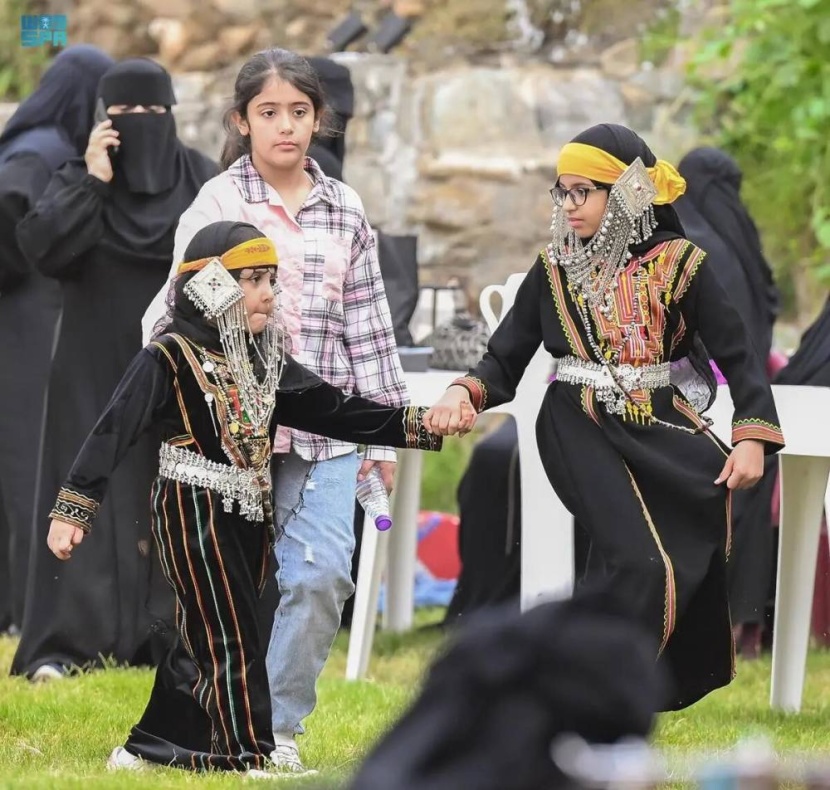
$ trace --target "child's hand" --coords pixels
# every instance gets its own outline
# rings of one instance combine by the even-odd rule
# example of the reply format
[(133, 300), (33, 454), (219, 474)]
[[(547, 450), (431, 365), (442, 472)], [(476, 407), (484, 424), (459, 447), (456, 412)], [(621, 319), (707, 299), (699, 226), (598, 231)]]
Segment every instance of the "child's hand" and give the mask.
[(465, 388), (457, 385), (450, 386), (441, 399), (425, 413), (423, 420), (424, 427), (431, 433), (444, 436), (458, 434), (462, 436), (470, 431), (476, 422), (477, 415), (470, 401), (469, 394)]
[(764, 470), (764, 446), (762, 442), (748, 439), (738, 443), (728, 458), (723, 469), (715, 482), (717, 486), (725, 481), (729, 490), (751, 488), (762, 477)]
[(79, 528), (71, 524), (56, 519), (52, 519), (47, 540), (48, 547), (58, 559), (67, 560), (71, 558), (72, 549), (82, 541), (85, 533)]

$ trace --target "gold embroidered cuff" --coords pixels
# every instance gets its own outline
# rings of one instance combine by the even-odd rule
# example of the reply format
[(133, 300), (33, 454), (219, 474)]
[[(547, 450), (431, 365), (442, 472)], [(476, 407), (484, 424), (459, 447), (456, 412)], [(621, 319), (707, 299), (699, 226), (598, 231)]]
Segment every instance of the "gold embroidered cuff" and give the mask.
[(749, 439), (761, 441), (782, 446), (784, 445), (784, 438), (780, 427), (774, 424), (761, 420), (745, 419), (733, 423), (732, 430), (732, 445), (735, 446), (738, 442)]
[(485, 410), (487, 399), (487, 391), (483, 382), (477, 378), (468, 376), (464, 376), (453, 381), (452, 385), (462, 386), (466, 389), (470, 395), (471, 402), (477, 413), (480, 413)]
[(423, 425), (423, 416), (428, 411), (427, 407), (410, 407), (404, 407), (404, 428), (407, 449), (414, 449), (432, 451), (440, 451), (442, 447), (442, 441), (443, 437), (429, 433)]
[(57, 519), (76, 526), (86, 533), (90, 531), (93, 521), (97, 516), (100, 505), (97, 501), (72, 490), (68, 488), (62, 487), (59, 492), (57, 500), (49, 515), (50, 519)]

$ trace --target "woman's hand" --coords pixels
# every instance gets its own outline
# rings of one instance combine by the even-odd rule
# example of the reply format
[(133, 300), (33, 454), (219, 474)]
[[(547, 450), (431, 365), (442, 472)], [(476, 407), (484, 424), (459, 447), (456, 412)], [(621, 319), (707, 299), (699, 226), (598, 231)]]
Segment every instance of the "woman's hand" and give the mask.
[(58, 559), (67, 560), (71, 558), (71, 553), (75, 545), (80, 544), (84, 536), (84, 532), (79, 528), (66, 522), (61, 521), (54, 518), (51, 522), (47, 542), (48, 547), (55, 555)]
[(440, 400), (424, 414), (423, 426), (431, 433), (444, 436), (457, 434), (461, 437), (472, 430), (477, 418), (477, 414), (471, 403), (469, 393), (466, 388), (458, 385), (451, 385)]
[(718, 485), (724, 482), (730, 490), (750, 488), (758, 482), (764, 473), (764, 444), (760, 441), (747, 439), (738, 443), (726, 461), (723, 469), (714, 484)]
[(84, 158), (89, 174), (106, 183), (111, 181), (114, 174), (108, 150), (110, 146), (118, 146), (118, 132), (112, 128), (112, 120), (106, 120), (95, 126), (91, 133)]

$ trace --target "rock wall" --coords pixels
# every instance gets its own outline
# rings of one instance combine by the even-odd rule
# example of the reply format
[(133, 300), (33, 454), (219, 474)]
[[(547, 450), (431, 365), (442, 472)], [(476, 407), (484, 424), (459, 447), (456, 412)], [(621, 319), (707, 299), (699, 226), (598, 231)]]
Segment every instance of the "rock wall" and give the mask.
[[(602, 122), (626, 123), (642, 134), (660, 157), (676, 160), (695, 143), (688, 90), (684, 84), (684, 47), (675, 45), (656, 66), (643, 60), (642, 39), (577, 38), (563, 51), (567, 37), (556, 39), (549, 27), (568, 18), (553, 15), (552, 7), (580, 5), (552, 0), (531, 0), (527, 3), (481, 0), (486, 6), (514, 9), (502, 16), (488, 52), (479, 39), (473, 56), (457, 43), (442, 50), (434, 17), (425, 16), (412, 41), (389, 55), (350, 51), (333, 56), (351, 70), (357, 97), (356, 113), (348, 128), (345, 179), (362, 195), (371, 223), (392, 233), (418, 233), (422, 283), (438, 285), (457, 275), (467, 280), (471, 292), (530, 266), (547, 237), (551, 204), (549, 194), (558, 148), (586, 126)], [(182, 140), (217, 158), (224, 138), (222, 114), (229, 101), (240, 55), (263, 45), (285, 44), (312, 52), (350, 4), (345, 0), (303, 0), (301, 14), (296, 4), (257, 0), (217, 0), (196, 6), (189, 0), (115, 0), (99, 7), (97, 1), (82, 4), (70, 17), (82, 40), (96, 41), (115, 55), (138, 54), (142, 48), (172, 67), (179, 103), (175, 110)], [(409, 2), (420, 12), (434, 4), (459, 30), (472, 23), (458, 10), (470, 0)], [(131, 24), (135, 33), (126, 49), (118, 37)], [(177, 34), (187, 39), (180, 53), (175, 51)], [(11, 108), (0, 104), (0, 125)], [(601, 41), (602, 47), (588, 47), (591, 40)], [(543, 55), (539, 41), (548, 42)]]

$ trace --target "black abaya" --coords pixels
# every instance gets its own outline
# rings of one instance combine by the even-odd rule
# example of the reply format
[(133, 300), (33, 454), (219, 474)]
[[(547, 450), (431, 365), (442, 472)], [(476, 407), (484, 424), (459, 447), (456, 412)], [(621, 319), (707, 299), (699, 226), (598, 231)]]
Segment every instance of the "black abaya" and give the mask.
[[(141, 343), (140, 317), (166, 279), (173, 248), (173, 233), (180, 214), (216, 170), (215, 165), (199, 153), (180, 147), (188, 166), (188, 180), (174, 187), (179, 201), (173, 202), (167, 192), (159, 196), (130, 194), (115, 180), (108, 184), (88, 174), (82, 161), (72, 161), (54, 175), (42, 199), (17, 229), (19, 242), (28, 259), (45, 274), (60, 281), (63, 292), (63, 318), (49, 380), (45, 434), (26, 610), (21, 641), (12, 666), (12, 673), (31, 675), (41, 664), (100, 665), (102, 655), (130, 663), (145, 644), (152, 625), (161, 613), (147, 611), (149, 566), (146, 549), (151, 536), (146, 497), (157, 466), (157, 445), (149, 435), (131, 450), (112, 479), (109, 498), (101, 510), (99, 541), (80, 561), (66, 566), (53, 557), (46, 546), (47, 516), (75, 456)], [(152, 232), (142, 239), (141, 230), (144, 215)]]
[(0, 297), (0, 369), (6, 371), (0, 393), (0, 483), (3, 489), (4, 515), (8, 530), (7, 539), (0, 544), (0, 550), (8, 567), (6, 600), (12, 622), (18, 627), (22, 625), (38, 463), (46, 388), (61, 302), (60, 285), (29, 268), (16, 243), (15, 227), (47, 186), (51, 174), (46, 163), (36, 153), (21, 154), (0, 166), (0, 281), (3, 285)]
[(60, 285), (33, 269), (16, 243), (16, 227), (46, 189), (53, 172), (71, 158), (84, 153), (93, 121), (94, 99), (99, 78), (115, 62), (101, 50), (89, 45), (74, 45), (63, 50), (54, 58), (33, 94), (23, 101), (0, 134), (0, 368), (6, 372), (0, 392), (0, 485), (4, 490), (4, 515), (8, 531), (7, 538), (0, 543), (1, 563), (8, 565), (0, 608), (8, 607), (13, 623), (20, 628), (23, 616), (46, 388), (61, 300)]

